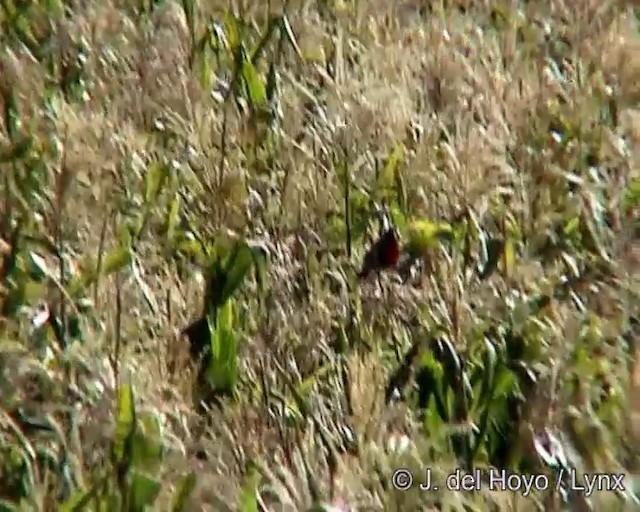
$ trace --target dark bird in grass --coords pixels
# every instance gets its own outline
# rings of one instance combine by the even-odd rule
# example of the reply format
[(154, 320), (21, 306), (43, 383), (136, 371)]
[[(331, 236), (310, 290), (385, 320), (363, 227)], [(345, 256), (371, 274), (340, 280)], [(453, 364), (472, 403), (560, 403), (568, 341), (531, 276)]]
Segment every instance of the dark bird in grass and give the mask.
[(396, 230), (391, 227), (386, 230), (374, 244), (365, 255), (362, 270), (357, 274), (360, 279), (366, 279), (371, 273), (396, 267), (400, 259), (401, 253), (401, 248), (399, 239)]

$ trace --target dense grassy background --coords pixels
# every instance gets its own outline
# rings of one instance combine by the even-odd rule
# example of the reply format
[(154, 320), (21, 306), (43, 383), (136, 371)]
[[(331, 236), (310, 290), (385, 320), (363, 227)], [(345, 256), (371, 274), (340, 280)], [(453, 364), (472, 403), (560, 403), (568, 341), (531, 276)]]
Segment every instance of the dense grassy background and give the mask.
[[(604, 510), (638, 510), (633, 475), (640, 461), (640, 358), (636, 356), (639, 260), (640, 12), (624, 0), (478, 1), (357, 0), (266, 2), (3, 0), (0, 10), (0, 485), (1, 510), (303, 510)], [(454, 468), (497, 468), (549, 476), (550, 490), (532, 493), (393, 490), (391, 475), (400, 466), (422, 473), (428, 466), (438, 479)], [(407, 268), (360, 283), (355, 277), (364, 253), (379, 231), (374, 205), (386, 205), (406, 247)], [(555, 492), (556, 475), (570, 468), (578, 473), (625, 472), (627, 493)], [(192, 360), (184, 327), (201, 318), (190, 333), (192, 349), (212, 347), (199, 365)]]

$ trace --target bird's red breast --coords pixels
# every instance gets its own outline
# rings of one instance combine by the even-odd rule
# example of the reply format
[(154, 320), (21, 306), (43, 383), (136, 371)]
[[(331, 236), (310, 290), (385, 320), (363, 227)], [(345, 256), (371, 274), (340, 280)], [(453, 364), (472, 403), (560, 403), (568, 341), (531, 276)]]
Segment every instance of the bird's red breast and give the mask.
[(379, 261), (381, 267), (385, 268), (394, 267), (398, 262), (400, 258), (400, 253), (401, 253), (399, 241), (394, 230), (390, 229), (384, 233), (377, 243), (378, 247)]
[(370, 274), (371, 272), (395, 267), (399, 261), (401, 254), (400, 242), (394, 229), (389, 229), (380, 237), (365, 255), (362, 271), (359, 273), (359, 277), (363, 278)]

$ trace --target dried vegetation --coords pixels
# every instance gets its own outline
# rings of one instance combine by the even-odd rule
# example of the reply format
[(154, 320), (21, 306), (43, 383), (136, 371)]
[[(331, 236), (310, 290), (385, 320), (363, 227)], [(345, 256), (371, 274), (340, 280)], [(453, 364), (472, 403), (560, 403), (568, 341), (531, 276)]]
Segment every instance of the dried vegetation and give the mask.
[[(356, 0), (269, 2), (4, 0), (0, 14), (0, 510), (343, 510), (638, 510), (640, 423), (639, 295), (640, 140), (640, 10), (623, 0), (465, 1)], [(435, 481), (450, 471), (491, 468), (549, 478), (549, 489), (531, 492), (418, 491), (418, 477), (431, 467)], [(355, 279), (362, 257), (376, 235), (378, 205), (384, 205), (400, 233), (411, 268), (363, 281)], [(556, 476), (574, 471), (579, 481), (593, 472), (625, 473), (626, 492), (580, 493)], [(417, 484), (407, 491), (394, 490), (391, 477), (397, 467), (414, 470)]]

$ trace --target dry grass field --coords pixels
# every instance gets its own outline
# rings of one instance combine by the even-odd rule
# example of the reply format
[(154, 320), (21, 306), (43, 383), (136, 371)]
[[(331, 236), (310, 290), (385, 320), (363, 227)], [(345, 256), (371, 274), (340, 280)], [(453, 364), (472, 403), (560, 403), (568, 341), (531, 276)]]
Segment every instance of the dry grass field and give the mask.
[[(0, 8), (0, 511), (429, 511), (640, 510), (640, 376), (640, 316), (640, 3), (620, 0), (302, 0), (253, 2), (237, 0), (2, 0)], [(359, 280), (364, 255), (381, 233), (383, 220), (396, 227), (403, 251), (396, 266)], [(486, 474), (476, 489), (447, 489), (445, 476), (456, 470)], [(595, 474), (622, 474), (622, 484), (588, 493)], [(510, 490), (490, 486), (488, 478), (501, 470), (513, 475)], [(427, 469), (438, 489), (419, 489)], [(398, 468), (414, 472), (413, 486), (397, 489), (407, 480)]]

